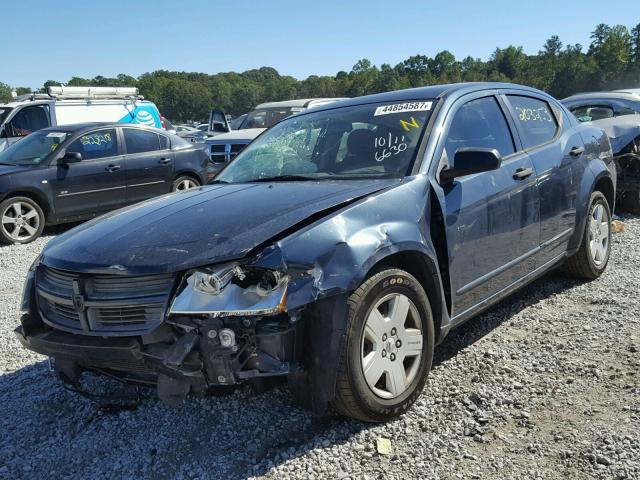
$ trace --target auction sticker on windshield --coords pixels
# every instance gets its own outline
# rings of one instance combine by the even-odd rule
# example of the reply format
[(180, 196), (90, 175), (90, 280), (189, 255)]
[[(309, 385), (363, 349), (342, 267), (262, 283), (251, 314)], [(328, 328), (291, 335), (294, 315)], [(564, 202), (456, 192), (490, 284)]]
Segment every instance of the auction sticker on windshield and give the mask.
[(375, 111), (374, 116), (389, 114), (409, 112), (424, 111), (430, 110), (432, 106), (432, 102), (407, 102), (403, 103), (395, 104), (377, 107)]

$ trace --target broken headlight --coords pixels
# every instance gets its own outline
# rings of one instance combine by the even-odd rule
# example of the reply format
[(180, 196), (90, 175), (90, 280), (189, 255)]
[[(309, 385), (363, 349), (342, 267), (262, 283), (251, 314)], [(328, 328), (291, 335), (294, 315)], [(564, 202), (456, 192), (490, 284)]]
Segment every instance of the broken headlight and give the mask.
[(253, 267), (246, 267), (235, 264), (229, 264), (220, 266), (199, 269), (188, 274), (182, 289), (175, 298), (170, 310), (170, 314), (203, 314), (215, 316), (248, 315), (266, 315), (280, 313), (286, 311), (286, 297), (288, 281), (288, 276), (278, 271)]

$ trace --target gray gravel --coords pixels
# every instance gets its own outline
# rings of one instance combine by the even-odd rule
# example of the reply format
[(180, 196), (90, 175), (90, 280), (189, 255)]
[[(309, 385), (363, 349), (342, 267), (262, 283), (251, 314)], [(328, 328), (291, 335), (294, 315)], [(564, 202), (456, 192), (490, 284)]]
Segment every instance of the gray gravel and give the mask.
[[(333, 416), (318, 418), (291, 405), (284, 387), (257, 396), (247, 389), (219, 397), (191, 397), (183, 408), (171, 410), (149, 395), (134, 410), (106, 411), (86, 399), (64, 390), (49, 372), (43, 357), (22, 349), (11, 333), (18, 321), (17, 308), (26, 269), (49, 238), (24, 246), (0, 247), (0, 436), (0, 478), (326, 478), (337, 479), (479, 478), (502, 479), (507, 478), (640, 479), (640, 305), (638, 282), (640, 267), (640, 218), (627, 216), (628, 231), (615, 235), (611, 264), (603, 277), (593, 283), (579, 284), (553, 272), (454, 332), (437, 350), (435, 365), (424, 393), (410, 413), (387, 425), (369, 425)], [(89, 387), (113, 392), (121, 388), (110, 380), (89, 378)], [(390, 438), (394, 450), (391, 455), (380, 455), (375, 448), (377, 438)]]

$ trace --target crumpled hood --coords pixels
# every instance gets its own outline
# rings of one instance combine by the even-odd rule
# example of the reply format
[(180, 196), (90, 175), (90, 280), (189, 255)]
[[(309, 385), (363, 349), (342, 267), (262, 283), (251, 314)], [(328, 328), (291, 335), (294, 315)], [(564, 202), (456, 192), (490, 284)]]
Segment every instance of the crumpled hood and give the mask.
[(383, 189), (401, 181), (396, 179), (369, 180), (285, 182), (216, 185), (164, 196), (113, 212), (75, 228), (51, 241), (43, 252), (43, 262), (50, 267), (88, 273), (141, 274), (179, 271), (189, 268), (243, 257), (252, 249), (315, 214)]
[(625, 115), (616, 117), (592, 121), (590, 124), (603, 129), (609, 138), (614, 156), (618, 154), (635, 139), (640, 137), (640, 115)]

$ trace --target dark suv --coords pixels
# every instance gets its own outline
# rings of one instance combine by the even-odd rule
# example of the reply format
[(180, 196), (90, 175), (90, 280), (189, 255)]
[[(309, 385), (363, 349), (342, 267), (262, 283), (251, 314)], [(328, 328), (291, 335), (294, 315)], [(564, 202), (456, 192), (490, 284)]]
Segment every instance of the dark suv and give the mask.
[(89, 222), (52, 240), (32, 266), (26, 280), (18, 338), (28, 348), (54, 358), (59, 377), (76, 385), (86, 369), (133, 382), (156, 385), (161, 400), (178, 404), (189, 392), (286, 375), (296, 401), (319, 412), (331, 404), (341, 413), (367, 421), (385, 421), (406, 411), (419, 396), (431, 367), (434, 348), (454, 328), (561, 263), (576, 277), (593, 280), (605, 270), (609, 258), (611, 209), (615, 198), (615, 170), (608, 138), (602, 130), (581, 124), (554, 98), (534, 89), (510, 84), (479, 83), (435, 86), (380, 94), (333, 103), (285, 119), (258, 137), (215, 178), (216, 185), (147, 203)]
[(38, 237), (46, 224), (56, 224), (87, 219), (111, 210), (170, 192), (199, 186), (207, 182), (208, 156), (201, 150), (179, 137), (160, 130), (141, 126), (114, 124), (81, 124), (46, 128), (30, 135), (0, 153), (0, 241), (4, 243), (27, 243)]

